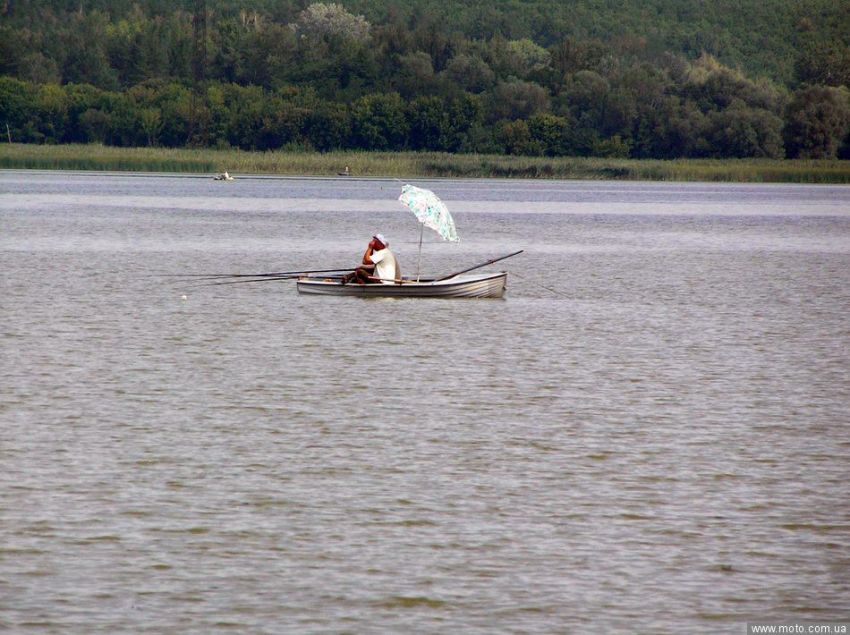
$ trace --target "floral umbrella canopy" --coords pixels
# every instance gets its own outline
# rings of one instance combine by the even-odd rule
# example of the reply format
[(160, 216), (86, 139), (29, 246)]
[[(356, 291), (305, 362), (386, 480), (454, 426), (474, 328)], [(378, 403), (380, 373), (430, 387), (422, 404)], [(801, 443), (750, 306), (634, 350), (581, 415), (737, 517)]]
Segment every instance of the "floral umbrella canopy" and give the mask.
[(417, 280), (419, 279), (421, 260), (422, 238), (422, 232), (426, 226), (435, 231), (445, 240), (456, 243), (459, 239), (454, 221), (448, 209), (435, 193), (429, 190), (407, 184), (402, 187), (402, 192), (398, 200), (413, 212), (422, 224), (420, 234), (417, 270)]
[(407, 184), (402, 187), (402, 192), (398, 200), (412, 211), (423, 225), (435, 231), (445, 240), (456, 243), (459, 239), (452, 216), (446, 206), (432, 191)]

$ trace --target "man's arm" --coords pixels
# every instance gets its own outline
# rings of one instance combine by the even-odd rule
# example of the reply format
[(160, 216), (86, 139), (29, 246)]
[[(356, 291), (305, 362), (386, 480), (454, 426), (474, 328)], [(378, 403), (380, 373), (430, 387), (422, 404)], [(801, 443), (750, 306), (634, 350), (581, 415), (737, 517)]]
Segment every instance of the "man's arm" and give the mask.
[(374, 241), (370, 241), (365, 252), (363, 257), (362, 264), (367, 265), (374, 264), (371, 259), (372, 254), (374, 250)]

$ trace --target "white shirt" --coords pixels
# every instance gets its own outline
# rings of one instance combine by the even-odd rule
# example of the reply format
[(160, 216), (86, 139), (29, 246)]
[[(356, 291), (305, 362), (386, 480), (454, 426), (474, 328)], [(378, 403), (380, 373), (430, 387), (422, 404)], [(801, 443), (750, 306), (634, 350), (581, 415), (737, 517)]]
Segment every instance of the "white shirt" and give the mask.
[(383, 284), (393, 284), (397, 277), (397, 263), (395, 258), (389, 248), (385, 248), (381, 250), (373, 251), (370, 258), (372, 262), (376, 265), (374, 274), (376, 278), (380, 278)]

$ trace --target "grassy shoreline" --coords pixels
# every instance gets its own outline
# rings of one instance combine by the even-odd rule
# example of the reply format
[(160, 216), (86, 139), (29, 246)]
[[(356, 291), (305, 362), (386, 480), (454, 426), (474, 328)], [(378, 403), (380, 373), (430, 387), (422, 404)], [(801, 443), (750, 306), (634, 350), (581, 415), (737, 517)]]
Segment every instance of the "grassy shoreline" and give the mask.
[(0, 169), (38, 169), (192, 173), (219, 173), (291, 176), (335, 176), (349, 165), (352, 176), (373, 177), (397, 177), (514, 178), (734, 182), (745, 183), (850, 183), (850, 161), (828, 160), (708, 159), (644, 160), (565, 157), (520, 157), (493, 155), (401, 152), (370, 152), (342, 151), (327, 153), (292, 152), (249, 152), (238, 150), (144, 148), (120, 148), (97, 145), (52, 145), (0, 144)]

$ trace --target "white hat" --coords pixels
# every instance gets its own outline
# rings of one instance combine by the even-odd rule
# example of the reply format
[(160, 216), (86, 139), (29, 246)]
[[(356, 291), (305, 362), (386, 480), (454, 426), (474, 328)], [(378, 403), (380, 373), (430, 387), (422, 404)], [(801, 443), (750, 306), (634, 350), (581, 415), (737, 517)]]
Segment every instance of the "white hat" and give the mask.
[(388, 242), (385, 238), (382, 233), (377, 233), (373, 235), (373, 239), (374, 238), (381, 242), (384, 246), (388, 246)]

